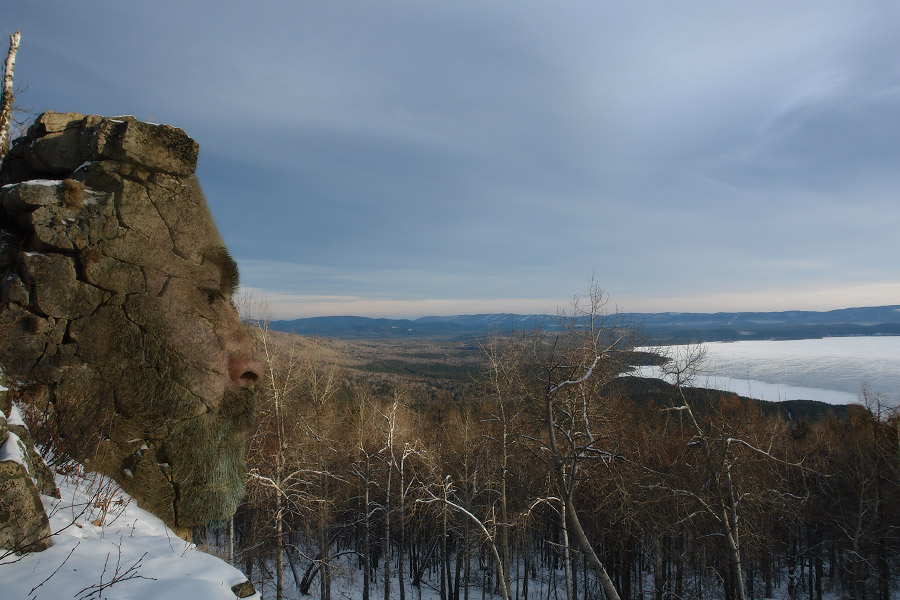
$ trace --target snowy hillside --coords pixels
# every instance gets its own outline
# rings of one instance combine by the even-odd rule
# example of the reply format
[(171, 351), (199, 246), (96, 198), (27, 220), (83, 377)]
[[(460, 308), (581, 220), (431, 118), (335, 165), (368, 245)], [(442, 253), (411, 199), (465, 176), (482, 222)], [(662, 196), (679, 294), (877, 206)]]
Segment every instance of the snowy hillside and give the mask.
[[(94, 473), (73, 472), (68, 475), (56, 475), (62, 498), (41, 497), (51, 522), (52, 545), (47, 551), (18, 556), (0, 549), (0, 597), (12, 599), (122, 599), (137, 600), (165, 598), (172, 600), (189, 599), (235, 599), (232, 587), (247, 580), (242, 573), (222, 560), (199, 550), (181, 539), (156, 517), (142, 509), (111, 480)], [(248, 598), (262, 598), (257, 592)]]

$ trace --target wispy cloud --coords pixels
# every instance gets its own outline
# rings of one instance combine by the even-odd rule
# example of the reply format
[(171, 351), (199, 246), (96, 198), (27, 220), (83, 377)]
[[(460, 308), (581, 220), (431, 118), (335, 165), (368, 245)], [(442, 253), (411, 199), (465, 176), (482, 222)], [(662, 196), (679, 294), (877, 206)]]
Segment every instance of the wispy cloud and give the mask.
[[(623, 307), (712, 310), (740, 304), (806, 308), (825, 304), (881, 302), (858, 288), (896, 279), (900, 145), (899, 7), (892, 2), (828, 3), (812, 0), (723, 3), (695, 0), (660, 5), (614, 2), (550, 4), (539, 1), (423, 3), (417, 0), (298, 3), (276, 0), (265, 11), (251, 6), (165, 0), (149, 3), (86, 0), (46, 9), (38, 3), (18, 3), (15, 20), (23, 32), (16, 77), (30, 87), (16, 99), (35, 108), (134, 115), (181, 126), (201, 143), (199, 175), (224, 238), (239, 261), (246, 285), (284, 295), (328, 296), (326, 303), (296, 302), (305, 309), (432, 312), (513, 311), (530, 297), (540, 309), (544, 300), (582, 291), (592, 273)], [(84, 36), (100, 14), (105, 21), (104, 36)], [(246, 45), (247, 31), (261, 32)]]

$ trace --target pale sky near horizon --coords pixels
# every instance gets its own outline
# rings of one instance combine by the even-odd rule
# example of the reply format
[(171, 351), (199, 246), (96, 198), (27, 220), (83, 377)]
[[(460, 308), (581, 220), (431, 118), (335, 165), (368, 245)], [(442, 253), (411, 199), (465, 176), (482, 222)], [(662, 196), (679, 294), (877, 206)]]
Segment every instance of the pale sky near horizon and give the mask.
[(15, 73), (23, 107), (110, 115), (127, 114), (184, 128), (201, 146), (198, 174), (224, 238), (241, 267), (243, 285), (268, 300), (276, 318), (333, 315), (409, 317), (498, 312), (555, 312), (596, 279), (615, 307), (628, 312), (826, 309), (900, 303), (900, 3), (889, 1), (622, 2), (603, 0), (550, 3), (531, 0), (426, 2), (420, 0), (212, 2), (87, 0), (62, 2), (0, 0), (3, 40), (17, 28), (23, 33)]

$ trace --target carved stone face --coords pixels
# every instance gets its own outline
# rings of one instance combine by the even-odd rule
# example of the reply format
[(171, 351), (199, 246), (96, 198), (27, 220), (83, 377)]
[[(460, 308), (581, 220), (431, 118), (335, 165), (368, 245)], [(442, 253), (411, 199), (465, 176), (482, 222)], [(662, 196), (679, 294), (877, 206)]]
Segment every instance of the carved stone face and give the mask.
[[(145, 507), (173, 526), (188, 527), (226, 519), (234, 512), (244, 492), (244, 434), (253, 423), (256, 408), (254, 385), (261, 373), (260, 360), (233, 305), (232, 297), (238, 282), (237, 267), (226, 250), (195, 177), (196, 144), (179, 130), (127, 120), (52, 114), (29, 131), (27, 148), (16, 146), (2, 173), (20, 182), (4, 188), (0, 200), (4, 240), (0, 260), (3, 277), (0, 328), (6, 335), (0, 356), (5, 371), (21, 383), (22, 394), (47, 411), (47, 425), (60, 449), (115, 479)], [(67, 178), (36, 180), (34, 174)]]

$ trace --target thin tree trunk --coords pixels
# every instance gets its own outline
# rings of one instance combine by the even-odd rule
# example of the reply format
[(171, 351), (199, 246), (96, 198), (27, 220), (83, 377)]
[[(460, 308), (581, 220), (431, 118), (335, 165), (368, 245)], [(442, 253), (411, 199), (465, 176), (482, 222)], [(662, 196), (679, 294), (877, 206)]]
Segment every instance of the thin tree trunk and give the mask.
[(321, 585), (320, 590), (320, 600), (331, 600), (330, 570), (329, 565), (329, 550), (328, 535), (324, 502), (326, 497), (327, 485), (327, 481), (323, 463), (325, 461), (320, 461), (322, 472), (320, 476), (320, 490), (322, 501), (319, 508), (319, 540), (321, 560), (322, 560), (320, 578)]
[[(619, 595), (603, 564), (594, 550), (579, 520), (572, 501), (571, 494), (567, 493), (568, 487), (562, 464), (556, 464), (552, 470), (560, 493), (564, 500), (566, 517), (569, 533), (573, 535), (592, 566), (609, 600), (621, 600)], [(556, 440), (555, 422), (553, 416), (552, 402), (553, 398), (552, 391), (548, 390), (545, 400), (545, 414), (551, 453), (558, 462), (560, 454)]]
[(449, 571), (445, 573), (445, 568), (446, 558), (448, 550), (447, 545), (447, 510), (446, 487), (444, 490), (444, 504), (442, 512), (441, 548), (440, 567), (440, 596), (441, 600), (448, 600), (448, 593), (447, 595)]
[(384, 518), (383, 541), (382, 539), (384, 565), (383, 570), (383, 576), (384, 600), (390, 600), (391, 596), (390, 576), (391, 572), (390, 547), (390, 518), (391, 510), (390, 499), (392, 467), (392, 462), (390, 462), (387, 467), (384, 513)]
[(574, 600), (573, 593), (573, 579), (571, 561), (569, 546), (569, 539), (566, 522), (566, 509), (564, 503), (561, 507), (561, 526), (563, 553), (564, 572), (565, 576), (566, 594), (567, 600)]
[(276, 589), (276, 596), (277, 600), (283, 600), (284, 594), (284, 570), (283, 525), (281, 486), (280, 480), (276, 493)]
[(370, 596), (371, 559), (370, 546), (370, 509), (369, 486), (369, 460), (367, 455), (366, 460), (364, 483), (364, 491), (363, 495), (364, 501), (363, 512), (364, 510), (363, 529), (363, 565), (364, 569), (363, 580), (363, 600), (369, 600)]
[(662, 546), (662, 537), (658, 532), (655, 536), (655, 548), (653, 564), (654, 574), (654, 588), (656, 600), (662, 600), (664, 591), (663, 557)]
[(299, 587), (301, 582), (301, 578), (298, 575), (294, 561), (292, 557), (289, 549), (287, 549), (285, 553), (287, 557), (289, 566), (291, 570), (295, 583), (295, 585)]
[(228, 525), (228, 560), (229, 564), (234, 565), (234, 518), (233, 516), (229, 518)]
[(522, 600), (528, 600), (528, 593), (530, 574), (530, 553), (531, 544), (526, 537), (528, 533), (527, 531), (523, 533), (522, 551), (524, 566), (524, 576), (522, 584)]
[(463, 552), (458, 549), (456, 556), (455, 572), (453, 590), (453, 600), (460, 600), (460, 589), (461, 585)]
[(464, 526), (464, 534), (463, 547), (462, 551), (464, 556), (464, 573), (463, 578), (464, 600), (469, 600), (469, 588), (471, 572), (470, 539), (471, 532), (470, 529), (470, 525), (467, 520)]
[(502, 564), (502, 572), (507, 590), (510, 588), (510, 554), (508, 528), (508, 508), (507, 504), (508, 468), (508, 428), (507, 419), (503, 404), (501, 402), (502, 434), (502, 450), (500, 502), (501, 521), (500, 528), (500, 553)]
[(405, 456), (401, 459), (400, 470), (400, 493), (399, 516), (399, 528), (398, 565), (397, 570), (398, 574), (399, 594), (400, 600), (405, 600), (404, 563), (404, 557), (406, 540), (405, 523), (405, 498), (406, 494), (405, 485), (405, 473), (404, 469), (405, 463)]
[(12, 119), (12, 109), (14, 101), (14, 95), (13, 82), (15, 61), (21, 37), (20, 32), (16, 31), (14, 34), (10, 35), (10, 42), (9, 49), (5, 65), (2, 94), (0, 97), (0, 162), (9, 150), (10, 146), (10, 130)]
[(731, 478), (730, 467), (726, 466), (725, 471), (728, 499), (729, 504), (727, 508), (723, 505), (723, 517), (725, 525), (726, 535), (726, 539), (730, 550), (733, 569), (734, 584), (737, 600), (745, 600), (746, 597), (743, 579), (738, 522), (735, 497)]

